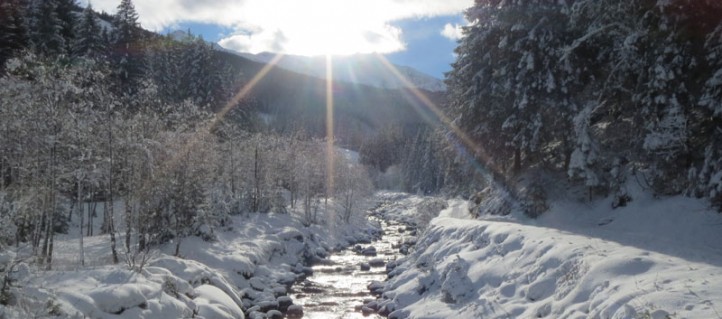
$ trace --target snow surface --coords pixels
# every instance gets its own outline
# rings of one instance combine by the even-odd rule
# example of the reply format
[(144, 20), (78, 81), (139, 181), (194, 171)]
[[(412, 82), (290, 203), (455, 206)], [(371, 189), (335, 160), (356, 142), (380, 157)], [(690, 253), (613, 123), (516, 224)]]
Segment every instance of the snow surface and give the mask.
[[(304, 226), (300, 214), (252, 214), (232, 217), (232, 225), (216, 230), (217, 242), (207, 242), (197, 237), (184, 238), (181, 243), (180, 257), (173, 257), (175, 243), (170, 243), (151, 252), (148, 261), (140, 272), (132, 269), (122, 261), (117, 265), (112, 265), (108, 235), (86, 237), (84, 241), (86, 266), (79, 266), (78, 250), (78, 224), (73, 224), (69, 235), (58, 236), (55, 243), (54, 270), (40, 270), (35, 265), (21, 262), (14, 268), (11, 292), (17, 299), (9, 306), (0, 305), (0, 318), (46, 317), (49, 313), (62, 318), (244, 318), (243, 310), (255, 303), (274, 302), (277, 296), (286, 293), (285, 283), (292, 282), (298, 277), (292, 270), (299, 268), (306, 257), (317, 255), (360, 241), (369, 241), (379, 233), (378, 225), (370, 223), (362, 216), (358, 216), (349, 224), (337, 224)], [(12, 250), (0, 253), (0, 272), (18, 258)], [(334, 203), (329, 201), (329, 212), (322, 220), (335, 221)], [(119, 239), (119, 251), (121, 259), (127, 258)], [(122, 223), (118, 221), (121, 232), (117, 236), (123, 235)], [(29, 253), (21, 248), (18, 256)], [(120, 203), (115, 209), (122, 210)]]
[[(524, 218), (518, 211), (506, 217), (488, 216), (475, 221), (468, 212), (468, 205), (461, 200), (449, 200), (448, 205), (420, 236), (415, 251), (399, 262), (399, 266), (390, 273), (391, 278), (386, 284), (383, 303), (396, 310), (391, 317), (408, 318), (722, 318), (722, 216), (714, 212), (702, 201), (685, 197), (655, 198), (638, 191), (627, 207), (611, 210), (611, 199), (592, 203), (556, 202), (548, 213), (535, 220)], [(386, 216), (407, 220), (414, 204), (423, 200), (416, 196), (404, 196), (394, 205), (389, 205)]]

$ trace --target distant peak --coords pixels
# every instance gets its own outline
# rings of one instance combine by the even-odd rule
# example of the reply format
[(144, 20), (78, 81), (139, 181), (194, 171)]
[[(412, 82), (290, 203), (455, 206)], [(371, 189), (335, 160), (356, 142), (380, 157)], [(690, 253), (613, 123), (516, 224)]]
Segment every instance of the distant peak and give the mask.
[[(334, 79), (343, 82), (361, 84), (388, 89), (395, 89), (407, 87), (423, 89), (428, 91), (437, 92), (445, 91), (446, 87), (442, 80), (407, 66), (392, 65), (408, 82), (402, 80), (397, 77), (396, 72), (392, 72), (375, 54), (352, 54), (354, 55), (333, 56), (332, 62)], [(278, 63), (279, 67), (295, 72), (325, 79), (326, 75), (324, 56), (315, 56), (285, 55)], [(257, 54), (240, 53), (242, 56), (261, 63), (269, 63), (278, 53), (262, 52)]]

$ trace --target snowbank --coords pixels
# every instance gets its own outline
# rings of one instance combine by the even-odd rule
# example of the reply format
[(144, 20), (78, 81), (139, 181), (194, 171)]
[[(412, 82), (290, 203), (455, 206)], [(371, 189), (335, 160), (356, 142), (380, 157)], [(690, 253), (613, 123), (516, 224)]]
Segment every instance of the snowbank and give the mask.
[(630, 206), (612, 211), (607, 201), (587, 205), (575, 203), (556, 203), (551, 211), (536, 221), (518, 217), (490, 217), (486, 220), (472, 220), (465, 216), (463, 203), (452, 201), (421, 236), (414, 252), (400, 262), (390, 273), (381, 304), (394, 309), (390, 317), (403, 318), (704, 318), (722, 318), (722, 217), (708, 209), (703, 202), (681, 197), (658, 199), (638, 195)]
[[(15, 298), (8, 307), (0, 306), (0, 318), (44, 317), (49, 314), (57, 317), (118, 318), (244, 318), (244, 312), (253, 307), (264, 312), (278, 311), (280, 297), (286, 303), (287, 284), (292, 283), (306, 271), (305, 262), (326, 256), (330, 250), (360, 241), (368, 241), (379, 234), (379, 228), (369, 223), (364, 216), (357, 216), (353, 222), (332, 227), (325, 225), (304, 226), (298, 214), (250, 214), (233, 217), (231, 226), (216, 230), (217, 242), (208, 242), (196, 237), (182, 238), (180, 257), (174, 257), (175, 243), (170, 243), (153, 251), (140, 273), (123, 264), (110, 265), (108, 235), (85, 238), (86, 262), (92, 266), (77, 266), (77, 238), (61, 238), (56, 241), (56, 262), (53, 271), (29, 270), (27, 264), (20, 264), (14, 271), (12, 294)], [(0, 263), (9, 264), (16, 258), (14, 252), (0, 255)]]

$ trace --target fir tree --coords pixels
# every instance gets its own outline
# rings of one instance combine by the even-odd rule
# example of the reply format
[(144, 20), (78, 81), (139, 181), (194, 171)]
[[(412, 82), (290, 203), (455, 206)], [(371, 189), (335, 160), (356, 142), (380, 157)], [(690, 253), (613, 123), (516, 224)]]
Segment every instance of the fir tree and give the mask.
[(13, 56), (17, 51), (27, 46), (27, 34), (24, 23), (24, 7), (19, 0), (8, 0), (0, 3), (0, 72), (1, 74), (6, 60)]
[(103, 54), (104, 49), (102, 36), (101, 32), (101, 28), (99, 24), (95, 13), (90, 3), (84, 10), (78, 25), (77, 31), (76, 32), (77, 36), (74, 49), (76, 55), (90, 57), (98, 57)]
[(113, 48), (113, 60), (116, 76), (120, 85), (120, 89), (132, 94), (136, 89), (137, 84), (144, 72), (143, 59), (141, 55), (142, 42), (142, 38), (140, 26), (138, 22), (138, 15), (131, 0), (122, 0), (118, 7), (113, 22), (114, 28), (112, 36)]
[(58, 5), (56, 0), (35, 0), (31, 2), (30, 27), (30, 39), (31, 45), (35, 52), (47, 56), (56, 56), (65, 53), (66, 45), (65, 40), (62, 35), (63, 23), (58, 17), (57, 12)]
[(77, 25), (77, 19), (74, 11), (79, 8), (75, 1), (76, 0), (57, 0), (56, 12), (57, 16), (60, 21), (60, 35), (63, 37), (65, 44), (64, 52), (69, 53), (73, 51), (73, 46), (75, 42)]

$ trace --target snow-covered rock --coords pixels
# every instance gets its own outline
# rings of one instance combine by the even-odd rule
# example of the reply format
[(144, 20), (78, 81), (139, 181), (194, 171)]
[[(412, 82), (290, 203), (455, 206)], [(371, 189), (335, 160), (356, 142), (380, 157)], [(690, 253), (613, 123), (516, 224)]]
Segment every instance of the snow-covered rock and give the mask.
[(228, 296), (223, 290), (211, 285), (202, 285), (194, 289), (197, 296), (194, 300), (197, 306), (197, 313), (207, 319), (222, 319), (245, 318), (243, 312), (233, 299)]

